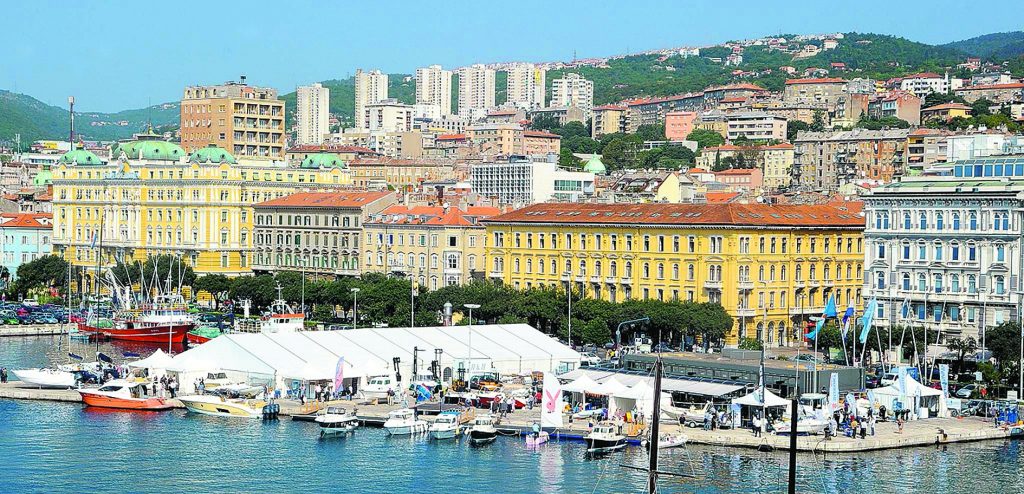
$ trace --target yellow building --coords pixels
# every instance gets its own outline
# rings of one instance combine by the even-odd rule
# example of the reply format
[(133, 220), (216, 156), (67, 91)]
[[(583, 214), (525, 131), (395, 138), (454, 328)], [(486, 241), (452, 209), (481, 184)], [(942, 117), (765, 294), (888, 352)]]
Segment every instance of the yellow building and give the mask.
[(363, 223), (365, 259), (362, 268), (363, 272), (388, 273), (413, 277), (421, 285), (433, 290), (446, 286), (461, 285), (474, 278), (482, 278), (485, 265), (484, 261), (485, 229), (480, 220), (501, 213), (498, 208), (478, 206), (461, 209), (444, 206), (423, 206), (411, 207), (396, 204), (382, 211)]
[(187, 156), (181, 147), (151, 134), (138, 135), (139, 140), (114, 145), (111, 162), (105, 162), (86, 150), (76, 149), (62, 156), (53, 172), (54, 251), (78, 266), (96, 267), (98, 252), (102, 249), (101, 265), (111, 266), (121, 259), (143, 260), (151, 255), (166, 254), (179, 255), (191, 264), (197, 273), (249, 274), (253, 246), (254, 204), (303, 190), (337, 189), (351, 185), (350, 175), (340, 158), (318, 155), (307, 158), (298, 168), (240, 163), (228, 152), (218, 147), (201, 148)]
[(611, 204), (540, 203), (486, 220), (488, 276), (518, 288), (572, 286), (586, 296), (617, 302), (629, 299), (683, 300), (720, 303), (735, 319), (733, 330), (727, 334), (726, 343), (735, 346), (741, 337), (758, 338), (770, 346), (789, 346), (798, 341), (807, 316), (821, 314), (829, 294), (835, 292), (839, 306), (861, 306), (864, 221), (856, 207), (724, 204), (708, 205), (668, 204)]

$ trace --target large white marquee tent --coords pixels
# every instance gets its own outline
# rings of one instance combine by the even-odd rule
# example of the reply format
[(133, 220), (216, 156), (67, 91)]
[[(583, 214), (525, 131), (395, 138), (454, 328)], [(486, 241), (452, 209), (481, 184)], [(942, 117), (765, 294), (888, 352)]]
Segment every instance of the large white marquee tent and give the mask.
[(356, 379), (394, 373), (394, 358), (400, 358), (399, 368), (404, 382), (411, 379), (414, 349), (418, 349), (417, 374), (429, 375), (429, 365), (440, 349), (440, 365), (443, 380), (450, 380), (461, 366), (473, 372), (494, 371), (503, 374), (526, 374), (533, 371), (564, 372), (579, 366), (580, 354), (527, 324), (506, 325), (473, 325), (471, 335), (469, 326), (454, 326), (407, 328), (366, 328), (338, 331), (306, 331), (290, 333), (240, 333), (224, 335), (175, 356), (165, 369), (178, 374), (180, 382), (189, 383), (212, 372), (223, 372), (235, 379), (281, 387), (292, 381), (334, 380), (339, 360), (344, 359), (344, 379)]

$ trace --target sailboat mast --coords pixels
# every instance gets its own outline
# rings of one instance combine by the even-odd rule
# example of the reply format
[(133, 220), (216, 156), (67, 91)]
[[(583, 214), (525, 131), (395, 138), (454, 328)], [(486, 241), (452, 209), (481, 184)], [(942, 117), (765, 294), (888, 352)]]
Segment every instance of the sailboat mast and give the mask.
[(648, 471), (648, 493), (653, 494), (657, 492), (658, 462), (658, 448), (660, 421), (660, 413), (661, 399), (663, 364), (659, 354), (654, 366), (654, 386), (653, 415), (650, 429), (651, 433), (649, 441), (650, 447)]

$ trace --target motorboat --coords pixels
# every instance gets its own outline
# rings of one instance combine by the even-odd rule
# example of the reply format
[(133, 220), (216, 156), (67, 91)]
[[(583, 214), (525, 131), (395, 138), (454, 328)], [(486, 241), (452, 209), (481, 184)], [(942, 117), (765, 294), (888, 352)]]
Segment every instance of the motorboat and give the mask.
[(618, 433), (616, 425), (607, 422), (603, 422), (596, 425), (584, 438), (587, 448), (587, 453), (595, 453), (615, 451), (623, 448), (626, 444), (625, 437)]
[(477, 416), (474, 420), (473, 424), (469, 431), (470, 439), (471, 444), (484, 444), (492, 442), (496, 439), (498, 432), (494, 425), (494, 416), (487, 414)]
[(58, 366), (54, 368), (20, 369), (10, 371), (18, 380), (27, 385), (39, 388), (64, 389), (77, 387), (81, 382), (91, 380), (98, 380), (100, 365), (96, 363), (72, 363)]
[(285, 301), (281, 295), (282, 289), (280, 284), (276, 287), (278, 294), (278, 298), (272, 302), (267, 313), (262, 316), (260, 322), (260, 331), (264, 333), (289, 333), (303, 330), (305, 314), (301, 310), (297, 311)]
[(231, 399), (215, 395), (190, 395), (177, 398), (190, 412), (207, 415), (227, 417), (250, 418), (262, 418), (264, 407), (268, 405), (266, 401), (255, 399)]
[(446, 412), (438, 415), (436, 419), (430, 426), (428, 431), (431, 438), (440, 440), (456, 438), (461, 433), (461, 426), (458, 413), (450, 412)]
[(221, 335), (222, 333), (218, 327), (212, 326), (200, 326), (191, 331), (186, 334), (186, 338), (189, 344), (200, 344), (205, 343)]
[(358, 426), (358, 419), (354, 413), (342, 407), (336, 406), (329, 406), (318, 412), (315, 422), (320, 425), (320, 437), (342, 434), (354, 431)]
[[(683, 434), (671, 434), (667, 435), (660, 435), (658, 442), (658, 448), (661, 449), (677, 448), (685, 446), (688, 440), (687, 436)], [(644, 439), (641, 443), (642, 446), (648, 449), (650, 448), (650, 439)]]
[(174, 407), (165, 398), (154, 396), (146, 397), (143, 388), (149, 383), (145, 381), (132, 381), (120, 379), (114, 379), (97, 388), (83, 388), (77, 389), (83, 401), (87, 406), (131, 410), (147, 410), (151, 411), (168, 410)]
[(389, 435), (395, 436), (402, 435), (412, 435), (426, 432), (428, 428), (427, 422), (422, 420), (417, 419), (414, 410), (407, 408), (390, 411), (387, 420), (382, 425)]
[(540, 431), (535, 434), (531, 433), (527, 435), (525, 441), (527, 447), (536, 447), (550, 440), (550, 434), (546, 431)]
[[(804, 415), (798, 418), (796, 434), (805, 434), (816, 435), (822, 433), (825, 429), (829, 422), (827, 419)], [(772, 425), (776, 434), (788, 434), (792, 432), (791, 421), (786, 420), (777, 422)]]
[(397, 395), (397, 388), (393, 376), (389, 375), (380, 375), (376, 376), (371, 376), (368, 380), (367, 384), (362, 387), (361, 391), (367, 399), (386, 399), (391, 394), (392, 396)]

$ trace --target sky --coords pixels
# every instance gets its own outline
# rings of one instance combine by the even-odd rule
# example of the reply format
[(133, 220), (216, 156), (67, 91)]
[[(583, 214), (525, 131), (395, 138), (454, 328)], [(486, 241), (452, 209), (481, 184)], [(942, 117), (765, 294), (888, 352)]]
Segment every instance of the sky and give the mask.
[[(601, 0), (421, 1), (283, 1), (244, 0), (224, 1), (36, 1), (5, 3), (6, 23), (0, 34), (0, 88), (27, 94), (61, 107), (72, 94), (83, 111), (118, 111), (178, 100), (185, 85), (221, 83), (245, 74), (251, 84), (276, 87), (284, 94), (303, 84), (350, 76), (356, 68), (377, 69), (392, 73), (413, 73), (416, 67), (437, 64), (452, 67), (485, 62), (572, 60), (574, 52), (581, 58), (679, 46), (698, 46), (781, 33), (802, 34), (855, 31), (897, 35), (934, 45), (989, 33), (1023, 29), (1018, 15), (986, 15), (983, 22), (958, 22), (952, 12), (965, 12), (963, 0), (841, 2), (789, 0), (779, 2), (680, 0), (675, 1), (633, 0), (614, 2)], [(984, 3), (986, 12), (1020, 13), (1019, 0), (991, 0)]]

